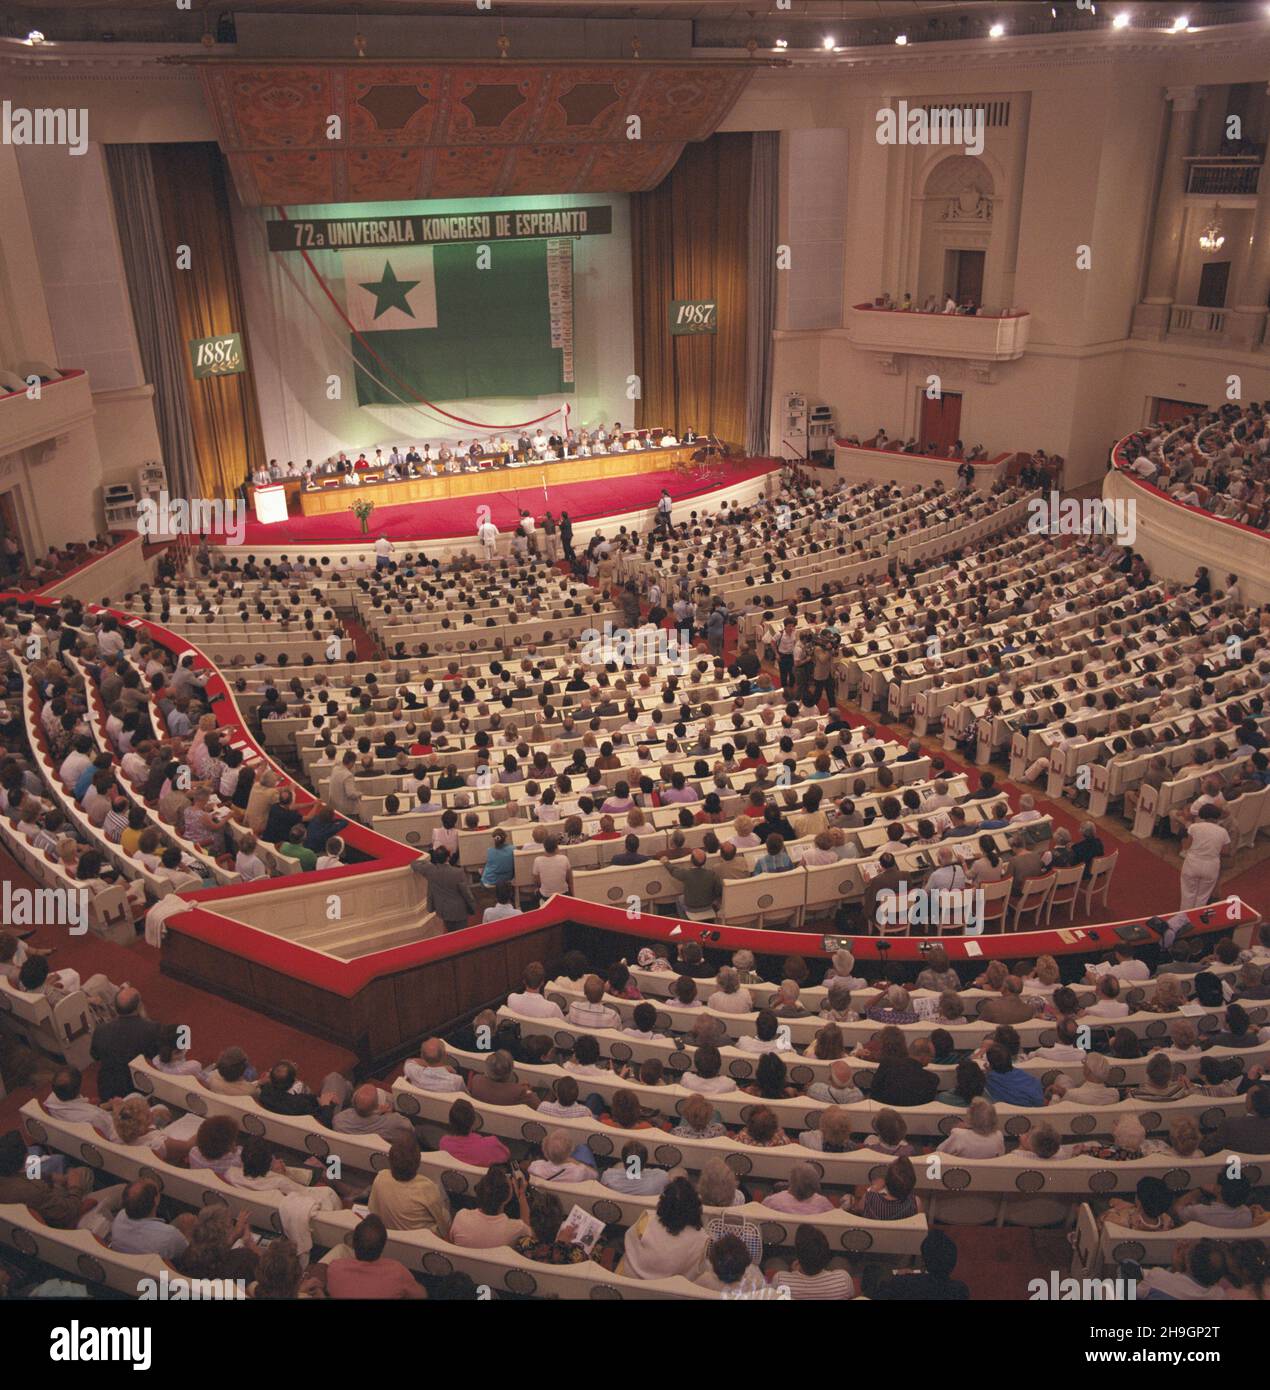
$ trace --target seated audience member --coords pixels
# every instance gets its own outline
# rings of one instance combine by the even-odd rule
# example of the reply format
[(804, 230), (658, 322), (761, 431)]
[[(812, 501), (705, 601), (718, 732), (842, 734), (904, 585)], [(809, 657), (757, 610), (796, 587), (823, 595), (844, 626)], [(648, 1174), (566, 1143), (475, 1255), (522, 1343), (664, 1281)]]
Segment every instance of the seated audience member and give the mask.
[(548, 1133), (541, 1142), (542, 1157), (530, 1163), (528, 1171), (530, 1177), (540, 1182), (556, 1182), (575, 1183), (593, 1180), (597, 1176), (593, 1166), (576, 1161), (572, 1156), (575, 1148), (575, 1137), (569, 1130), (557, 1129)]
[(693, 1280), (702, 1273), (706, 1257), (707, 1238), (703, 1225), (702, 1200), (687, 1178), (677, 1177), (669, 1183), (660, 1195), (655, 1212), (647, 1213), (627, 1229), (624, 1238), (624, 1256), (618, 1267), (618, 1274), (641, 1279), (658, 1279), (681, 1275)]
[(729, 1077), (722, 1075), (722, 1057), (717, 1047), (703, 1043), (697, 1047), (693, 1059), (693, 1070), (683, 1075), (680, 1084), (689, 1090), (708, 1093), (726, 1092), (736, 1090), (736, 1082)]
[(586, 1263), (588, 1257), (586, 1251), (568, 1238), (570, 1230), (565, 1224), (565, 1209), (558, 1196), (553, 1192), (531, 1189), (529, 1196), (529, 1234), (521, 1236), (512, 1242), (512, 1249), (517, 1253), (538, 1263), (558, 1265)]
[(516, 1013), (531, 1017), (555, 1019), (563, 1019), (564, 1015), (557, 1004), (544, 998), (542, 993), (546, 980), (546, 973), (541, 963), (535, 961), (526, 966), (522, 979), (522, 991), (509, 994), (507, 1002), (509, 1008)]
[(771, 1283), (793, 1301), (814, 1300), (842, 1300), (854, 1297), (855, 1289), (850, 1273), (845, 1268), (831, 1267), (832, 1250), (824, 1233), (811, 1224), (799, 1224), (794, 1237), (794, 1261), (789, 1269), (772, 1272)]
[(964, 1158), (993, 1158), (1005, 1153), (1004, 1136), (993, 1104), (981, 1095), (970, 1102), (965, 1120), (959, 1122), (946, 1139), (937, 1146), (937, 1151)]
[(1007, 1049), (997, 1042), (987, 1048), (986, 1058), (988, 1066), (984, 1079), (987, 1096), (994, 1102), (1026, 1107), (1038, 1107), (1045, 1105), (1045, 1097), (1040, 1078), (1013, 1066), (1013, 1059)]
[(600, 1180), (604, 1186), (625, 1195), (659, 1195), (671, 1180), (671, 1174), (667, 1169), (651, 1165), (648, 1148), (638, 1140), (627, 1140), (621, 1149), (619, 1162), (605, 1170)]
[[(426, 1297), (425, 1292), (402, 1263), (383, 1254), (388, 1238), (387, 1227), (378, 1216), (372, 1214), (365, 1217), (354, 1230), (349, 1245), (338, 1247), (332, 1254), (338, 1256), (319, 1268), (325, 1270), (325, 1289), (328, 1297), (334, 1299), (420, 1299)], [(351, 1249), (351, 1254), (341, 1253)]]
[(388, 1230), (429, 1230), (445, 1238), (450, 1224), (449, 1205), (435, 1182), (420, 1172), (421, 1154), (418, 1142), (413, 1134), (394, 1137), (389, 1148), (389, 1166), (378, 1173), (372, 1183), (367, 1204), (372, 1214), (380, 1218)]
[(795, 1162), (790, 1169), (786, 1187), (763, 1199), (762, 1206), (787, 1214), (816, 1215), (833, 1209), (834, 1203), (821, 1193), (819, 1179), (816, 1168), (810, 1162)]
[(193, 1229), (195, 1218), (192, 1213), (186, 1213), (169, 1223), (157, 1217), (161, 1190), (153, 1179), (138, 1179), (125, 1189), (120, 1207), (111, 1224), (109, 1244), (113, 1250), (125, 1254), (156, 1254), (170, 1262), (179, 1258), (188, 1248), (188, 1235)]
[(952, 1278), (958, 1258), (957, 1245), (944, 1231), (934, 1230), (925, 1237), (921, 1245), (922, 1271), (914, 1273), (900, 1272), (884, 1282), (873, 1296), (879, 1301), (968, 1301), (970, 1296), (968, 1286), (963, 1282)]
[(598, 975), (588, 974), (583, 982), (584, 1001), (572, 1001), (565, 1020), (573, 1026), (595, 1029), (618, 1029), (621, 1025), (621, 1018), (616, 1010), (602, 1003), (605, 993), (605, 983)]
[(419, 1058), (406, 1060), (403, 1070), (404, 1079), (412, 1085), (424, 1090), (446, 1092), (459, 1092), (465, 1090), (465, 1081), (448, 1059), (444, 1041), (439, 1038), (429, 1038), (421, 1045)]
[(461, 1097), (452, 1104), (448, 1117), (448, 1132), (440, 1138), (438, 1145), (440, 1150), (469, 1165), (487, 1168), (508, 1162), (510, 1158), (509, 1150), (496, 1136), (483, 1134), (476, 1131), (477, 1114), (470, 1101)]
[(514, 1060), (511, 1053), (501, 1049), (488, 1055), (484, 1072), (474, 1071), (469, 1074), (468, 1089), (474, 1101), (488, 1105), (509, 1106), (521, 1104), (536, 1108), (539, 1098), (528, 1084), (512, 1079)]
[(884, 1175), (860, 1190), (855, 1199), (843, 1198), (844, 1207), (869, 1220), (897, 1220), (919, 1215), (923, 1209), (921, 1199), (915, 1195), (916, 1175), (911, 1159), (897, 1156), (888, 1166)]
[[(527, 1183), (523, 1174), (514, 1168), (510, 1173), (500, 1167), (491, 1167), (477, 1184), (474, 1193), (478, 1205), (458, 1212), (452, 1221), (449, 1238), (455, 1244), (467, 1248), (488, 1249), (511, 1245), (530, 1233)], [(514, 1197), (517, 1204), (517, 1217), (508, 1216), (505, 1210)]]

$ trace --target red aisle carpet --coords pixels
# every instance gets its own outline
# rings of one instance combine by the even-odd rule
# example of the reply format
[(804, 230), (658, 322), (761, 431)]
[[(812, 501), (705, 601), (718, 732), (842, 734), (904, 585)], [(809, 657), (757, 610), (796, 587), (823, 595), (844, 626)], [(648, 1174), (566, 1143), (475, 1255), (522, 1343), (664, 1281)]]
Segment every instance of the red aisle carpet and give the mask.
[[(653, 507), (664, 487), (679, 502), (777, 470), (782, 465), (775, 459), (748, 459), (737, 463), (717, 465), (704, 479), (667, 470), (596, 481), (551, 485), (551, 468), (546, 468), (547, 490), (544, 498), (543, 469), (531, 467), (503, 472), (509, 486), (503, 491), (404, 505), (375, 507), (367, 539), (372, 543), (380, 534), (400, 542), (475, 536), (477, 506), (489, 505), (494, 523), (505, 533), (514, 529), (522, 508), (539, 517), (548, 507), (557, 517), (564, 509), (574, 522)], [(265, 525), (248, 518), (243, 546), (295, 544), (355, 543), (363, 539), (358, 519), (349, 511), (313, 516), (292, 516), (284, 523)], [(349, 507), (361, 491), (349, 488), (347, 492)]]

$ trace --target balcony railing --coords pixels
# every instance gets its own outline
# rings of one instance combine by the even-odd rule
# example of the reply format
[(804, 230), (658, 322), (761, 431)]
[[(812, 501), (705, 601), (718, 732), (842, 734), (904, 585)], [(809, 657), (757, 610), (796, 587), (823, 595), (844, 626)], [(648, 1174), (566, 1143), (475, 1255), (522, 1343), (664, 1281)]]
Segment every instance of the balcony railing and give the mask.
[(1186, 193), (1205, 196), (1257, 195), (1262, 159), (1256, 156), (1233, 156), (1229, 157), (1200, 157), (1188, 159)]
[(1168, 333), (1208, 338), (1220, 336), (1224, 330), (1226, 313), (1225, 308), (1212, 308), (1201, 306), (1175, 305), (1171, 306)]
[(882, 309), (869, 305), (856, 305), (848, 313), (848, 328), (852, 345), (870, 351), (958, 358), (986, 362), (1016, 360), (1024, 354), (1028, 339), (1030, 317), (1028, 313), (961, 315)]

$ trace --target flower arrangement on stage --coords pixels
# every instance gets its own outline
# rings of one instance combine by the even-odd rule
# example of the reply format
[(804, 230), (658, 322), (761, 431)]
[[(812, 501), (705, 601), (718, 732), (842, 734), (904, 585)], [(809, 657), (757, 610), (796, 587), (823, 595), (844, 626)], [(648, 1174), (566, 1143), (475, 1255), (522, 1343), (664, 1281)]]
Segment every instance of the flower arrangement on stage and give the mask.
[(351, 509), (359, 520), (362, 534), (367, 534), (369, 519), (375, 507), (375, 503), (369, 499), (362, 497), (353, 503)]

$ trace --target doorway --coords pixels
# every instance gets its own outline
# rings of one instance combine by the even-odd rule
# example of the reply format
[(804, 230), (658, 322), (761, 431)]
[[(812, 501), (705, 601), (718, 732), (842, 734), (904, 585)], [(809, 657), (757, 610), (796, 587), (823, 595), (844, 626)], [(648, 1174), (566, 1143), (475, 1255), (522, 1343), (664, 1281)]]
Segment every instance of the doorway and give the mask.
[(1207, 411), (1207, 405), (1167, 398), (1154, 398), (1151, 405), (1148, 423), (1158, 423), (1162, 425), (1174, 424), (1186, 417)]
[(930, 399), (923, 390), (921, 397), (921, 424), (918, 440), (920, 452), (947, 457), (950, 449), (960, 437), (960, 424), (962, 401), (961, 393), (944, 392), (936, 399)]
[(979, 250), (951, 250), (946, 253), (945, 280), (958, 304), (969, 302), (978, 307), (982, 304), (986, 252)]
[(3, 545), (0, 544), (0, 573), (11, 574), (17, 572), (22, 558), (30, 560), (20, 521), (15, 488), (0, 493), (0, 542), (11, 538), (17, 543), (18, 553), (11, 562), (6, 560)]
[(1231, 261), (1205, 263), (1202, 267), (1196, 304), (1201, 307), (1221, 309), (1225, 307)]

